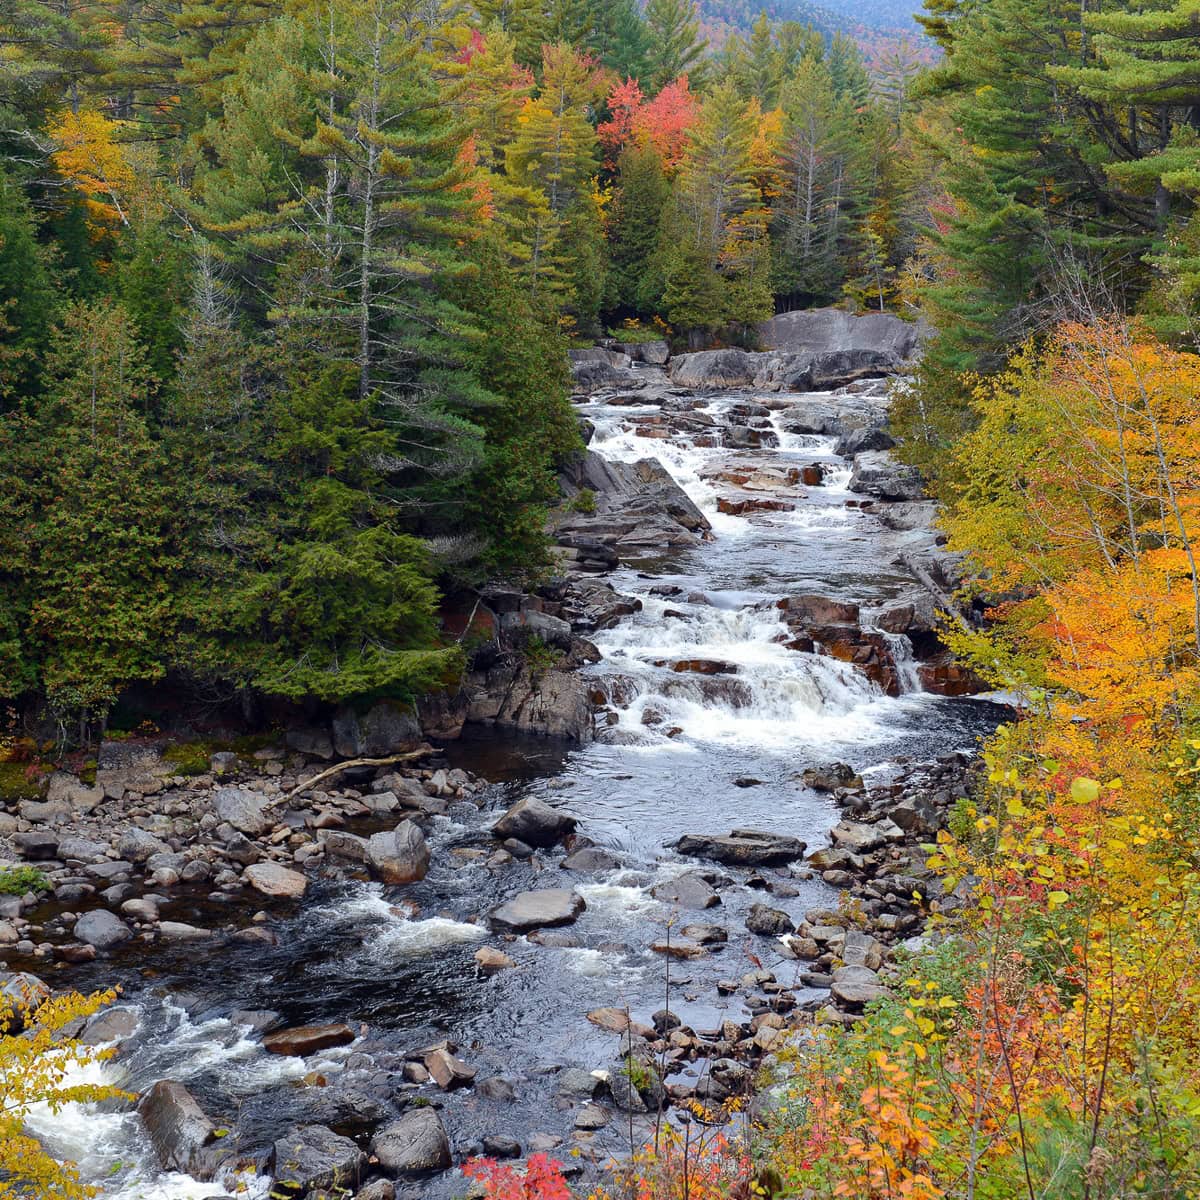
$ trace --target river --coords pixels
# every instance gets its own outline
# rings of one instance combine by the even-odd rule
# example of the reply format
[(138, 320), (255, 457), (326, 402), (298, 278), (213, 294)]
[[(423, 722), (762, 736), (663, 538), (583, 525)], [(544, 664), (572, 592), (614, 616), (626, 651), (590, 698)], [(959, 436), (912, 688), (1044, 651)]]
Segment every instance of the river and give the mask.
[[(397, 1080), (405, 1051), (449, 1037), (482, 1079), (501, 1077), (512, 1087), (435, 1093), (458, 1158), (484, 1135), (508, 1135), (525, 1145), (533, 1130), (571, 1142), (573, 1111), (555, 1098), (557, 1067), (605, 1068), (613, 1059), (615, 1038), (587, 1022), (585, 1013), (599, 1006), (626, 1007), (642, 1021), (662, 1005), (669, 985), (672, 1009), (697, 1029), (744, 1017), (739, 996), (721, 996), (715, 982), (779, 960), (771, 941), (746, 934), (743, 916), (765, 882), (732, 870), (719, 908), (681, 918), (718, 922), (730, 931), (724, 951), (669, 967), (649, 948), (676, 914), (649, 894), (653, 884), (691, 867), (668, 848), (681, 834), (749, 827), (797, 835), (816, 848), (839, 817), (829, 796), (805, 788), (798, 776), (806, 766), (845, 759), (871, 780), (885, 780), (898, 762), (975, 748), (1003, 714), (988, 702), (920, 694), (901, 638), (893, 642), (905, 692), (890, 698), (847, 663), (787, 648), (788, 633), (772, 603), (783, 595), (811, 592), (857, 602), (867, 614), (913, 589), (913, 580), (895, 559), (919, 534), (891, 532), (847, 490), (850, 464), (834, 455), (832, 438), (786, 433), (775, 409), (769, 419), (779, 445), (735, 452), (686, 437), (639, 437), (638, 426), (657, 406), (590, 404), (581, 410), (596, 428), (590, 448), (613, 460), (657, 456), (711, 521), (714, 538), (673, 556), (651, 554), (609, 576), (618, 591), (641, 599), (641, 611), (595, 637), (603, 659), (586, 671), (611, 700), (595, 741), (581, 748), (496, 736), (472, 738), (449, 748), (453, 761), (493, 779), (483, 810), (468, 802), (431, 821), (432, 869), (425, 881), (402, 891), (362, 882), (314, 884), (299, 909), (269, 915), (278, 945), (165, 946), (79, 967), (69, 979), (80, 988), (120, 981), (125, 1005), (139, 1009), (141, 1028), (119, 1058), (94, 1073), (136, 1091), (165, 1076), (185, 1082), (208, 1112), (229, 1121), (250, 1110), (265, 1143), (288, 1128), (304, 1076), (351, 1070), (373, 1087)], [(504, 947), (518, 967), (481, 979), (472, 955), (491, 935), (476, 921), (488, 908), (523, 888), (564, 886), (559, 854), (497, 869), (487, 866), (488, 828), (497, 812), (525, 794), (538, 796), (575, 814), (581, 832), (620, 859), (614, 871), (570, 878), (588, 906), (562, 946), (519, 939)], [(75, 1107), (60, 1114), (35, 1113), (30, 1123), (58, 1154), (74, 1159), (112, 1200), (201, 1200), (226, 1194), (219, 1185), (160, 1171), (135, 1113)], [(768, 467), (823, 465), (824, 483), (804, 489), (794, 509), (733, 517), (718, 510), (730, 486), (715, 476), (734, 459)], [(233, 1011), (273, 1009), (289, 1024), (343, 1020), (366, 1031), (354, 1045), (306, 1060), (270, 1056)], [(808, 908), (837, 906), (837, 893), (808, 872), (770, 872), (771, 902), (798, 919)], [(720, 427), (732, 406), (762, 398), (729, 391), (708, 397), (699, 411)], [(680, 659), (717, 660), (737, 668), (717, 680), (670, 669)], [(462, 1177), (450, 1171), (419, 1186), (426, 1196), (462, 1194)], [(616, 1121), (592, 1143), (598, 1157), (619, 1148), (628, 1130)], [(246, 1177), (243, 1195), (265, 1197), (267, 1179)]]

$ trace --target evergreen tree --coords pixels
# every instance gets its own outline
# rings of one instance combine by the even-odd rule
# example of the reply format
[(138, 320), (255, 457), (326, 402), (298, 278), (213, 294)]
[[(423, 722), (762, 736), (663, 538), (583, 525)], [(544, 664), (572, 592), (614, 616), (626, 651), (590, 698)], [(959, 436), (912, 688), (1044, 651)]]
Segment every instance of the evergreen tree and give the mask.
[(659, 156), (647, 146), (629, 144), (622, 150), (618, 163), (619, 185), (613, 200), (608, 229), (611, 269), (609, 279), (609, 301), (612, 306), (623, 306), (642, 311), (653, 311), (659, 298), (655, 295), (651, 281), (650, 263), (655, 252), (663, 209), (669, 195), (669, 189)]
[(44, 260), (35, 239), (35, 229), (29, 207), (19, 186), (0, 169), (0, 407), (34, 392), (39, 376), (40, 359), (54, 308), (54, 293)]
[(698, 85), (707, 42), (700, 37), (698, 17), (693, 0), (646, 0), (645, 19), (649, 43), (648, 60), (648, 77), (645, 81), (649, 89), (656, 92), (681, 75), (687, 75)]
[(46, 392), (28, 423), (24, 481), (35, 499), (29, 544), (29, 632), (46, 698), (62, 719), (79, 720), (82, 729), (103, 720), (124, 686), (133, 681), (152, 679), (164, 673), (173, 624), (174, 578), (178, 570), (175, 499), (165, 477), (163, 455), (149, 435), (143, 415), (152, 381), (130, 318), (117, 305), (72, 305), (51, 340), (46, 360)]
[(182, 345), (181, 310), (185, 296), (183, 270), (180, 252), (159, 224), (146, 224), (139, 231), (118, 267), (116, 288), (123, 306), (135, 324), (151, 374), (161, 383), (169, 381), (175, 373), (176, 356)]

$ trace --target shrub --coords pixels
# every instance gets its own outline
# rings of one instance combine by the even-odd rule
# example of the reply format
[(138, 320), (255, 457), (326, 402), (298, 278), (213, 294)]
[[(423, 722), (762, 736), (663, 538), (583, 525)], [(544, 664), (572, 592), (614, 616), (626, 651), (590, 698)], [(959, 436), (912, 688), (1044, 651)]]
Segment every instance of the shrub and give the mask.
[(41, 892), (49, 890), (49, 883), (45, 875), (37, 868), (23, 866), (0, 870), (0, 894), (18, 896), (31, 892)]

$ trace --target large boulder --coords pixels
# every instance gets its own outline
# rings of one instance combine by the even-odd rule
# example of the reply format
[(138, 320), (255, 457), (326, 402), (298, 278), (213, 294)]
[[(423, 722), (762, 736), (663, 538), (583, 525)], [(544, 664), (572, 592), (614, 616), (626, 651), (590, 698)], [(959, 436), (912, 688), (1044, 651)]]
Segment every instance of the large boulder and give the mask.
[(789, 352), (823, 353), (850, 350), (870, 350), (885, 354), (898, 365), (916, 355), (926, 331), (922, 326), (886, 313), (870, 313), (855, 315), (838, 308), (825, 308), (780, 314), (760, 324), (758, 330), (761, 344), (768, 349)]
[(914, 501), (923, 498), (923, 488), (920, 475), (916, 468), (896, 461), (885, 451), (873, 451), (857, 455), (848, 490), (890, 501)]
[(361, 1180), (366, 1163), (366, 1157), (354, 1141), (320, 1125), (301, 1126), (275, 1142), (275, 1192), (283, 1197), (293, 1197), (341, 1195), (355, 1188)]
[(545, 669), (531, 665), (521, 653), (513, 653), (483, 668), (470, 671), (464, 680), (462, 691), (466, 705), (465, 719), (468, 723), (512, 729), (525, 733), (558, 737), (581, 743), (590, 741), (592, 734), (592, 710), (585, 681), (573, 670), (552, 666)]
[(162, 1167), (166, 1170), (190, 1175), (201, 1181), (211, 1180), (219, 1160), (219, 1149), (216, 1127), (184, 1085), (174, 1080), (159, 1080), (143, 1095), (138, 1104), (138, 1112)]
[(269, 802), (266, 797), (245, 788), (225, 787), (215, 790), (212, 799), (212, 810), (220, 821), (226, 822), (242, 833), (250, 837), (258, 837), (272, 828), (274, 821), (266, 812)]
[(686, 856), (706, 858), (732, 865), (748, 866), (779, 865), (802, 858), (806, 848), (805, 843), (795, 837), (748, 829), (734, 829), (728, 836), (691, 834), (682, 836), (676, 844), (677, 851)]
[(542, 928), (561, 926), (573, 923), (586, 908), (583, 898), (573, 891), (565, 889), (545, 889), (519, 893), (490, 912), (489, 921), (492, 929), (503, 932), (523, 933)]
[(334, 749), (341, 758), (369, 757), (383, 757), (416, 748), (422, 742), (422, 733), (416, 714), (409, 708), (392, 701), (384, 701), (375, 705), (362, 715), (348, 705), (335, 712), (332, 725)]
[(571, 650), (573, 635), (570, 623), (557, 617), (532, 609), (501, 614), (499, 618), (500, 631), (510, 643), (527, 644), (536, 640), (546, 646), (565, 651)]
[(73, 931), (74, 936), (77, 940), (100, 950), (112, 949), (132, 939), (134, 935), (131, 929), (113, 913), (103, 909), (96, 909), (83, 914), (75, 924)]
[(438, 1113), (431, 1106), (411, 1107), (397, 1120), (378, 1130), (372, 1139), (370, 1149), (383, 1171), (398, 1176), (420, 1174), (448, 1169), (452, 1162), (449, 1140)]
[(752, 383), (759, 368), (758, 355), (738, 349), (722, 349), (685, 354), (671, 360), (667, 371), (671, 379), (677, 386), (691, 388), (719, 388), (748, 386)]
[(500, 817), (492, 827), (493, 836), (502, 839), (515, 838), (531, 846), (543, 848), (550, 847), (574, 831), (577, 824), (576, 818), (553, 807), (536, 797), (528, 797), (521, 800)]
[(417, 882), (425, 878), (430, 862), (430, 852), (422, 830), (412, 821), (404, 821), (393, 830), (375, 833), (366, 842), (366, 861), (373, 873), (384, 883), (398, 885)]

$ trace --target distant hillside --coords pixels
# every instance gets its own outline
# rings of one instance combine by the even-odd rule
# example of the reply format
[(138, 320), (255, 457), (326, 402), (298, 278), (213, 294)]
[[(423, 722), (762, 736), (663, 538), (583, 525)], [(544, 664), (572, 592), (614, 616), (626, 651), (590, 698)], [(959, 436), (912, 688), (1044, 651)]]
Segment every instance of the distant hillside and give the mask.
[(714, 49), (719, 49), (732, 33), (746, 35), (759, 13), (765, 10), (773, 20), (793, 20), (810, 25), (830, 38), (837, 32), (853, 38), (862, 48), (870, 64), (886, 58), (905, 48), (922, 61), (932, 61), (936, 55), (934, 45), (923, 37), (913, 15), (922, 8), (918, 0), (823, 0), (821, 5), (805, 0), (697, 0), (704, 31)]

